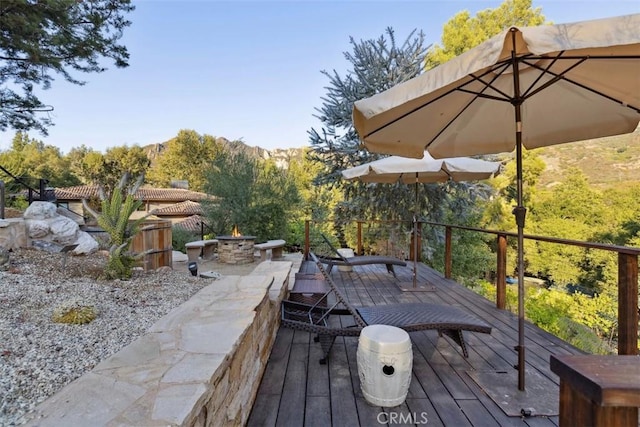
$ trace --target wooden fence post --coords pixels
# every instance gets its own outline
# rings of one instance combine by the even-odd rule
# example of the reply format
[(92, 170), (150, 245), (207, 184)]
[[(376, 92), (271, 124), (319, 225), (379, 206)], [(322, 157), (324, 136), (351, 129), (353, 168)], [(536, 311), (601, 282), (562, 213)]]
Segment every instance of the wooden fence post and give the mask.
[(638, 256), (619, 252), (618, 257), (618, 331), (618, 355), (638, 355), (638, 322), (639, 318), (638, 309)]
[(446, 226), (445, 229), (445, 278), (451, 278), (452, 274), (452, 229), (450, 226)]
[(310, 220), (305, 220), (305, 237), (304, 254), (304, 258), (302, 259), (306, 260), (309, 258), (310, 242)]
[(506, 262), (507, 258), (506, 254), (507, 246), (507, 236), (499, 233), (497, 236), (497, 256), (496, 279), (496, 307), (499, 309), (505, 309), (506, 305)]

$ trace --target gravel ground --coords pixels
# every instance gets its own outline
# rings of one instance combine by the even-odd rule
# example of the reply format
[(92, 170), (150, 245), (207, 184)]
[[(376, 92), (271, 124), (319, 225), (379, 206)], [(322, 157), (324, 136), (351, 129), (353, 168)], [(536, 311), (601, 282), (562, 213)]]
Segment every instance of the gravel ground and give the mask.
[[(185, 269), (175, 271), (167, 267), (154, 272), (135, 271), (133, 279), (126, 281), (104, 281), (98, 279), (106, 260), (104, 252), (81, 256), (68, 256), (66, 260), (62, 254), (53, 254), (32, 249), (23, 249), (10, 253), (10, 271), (0, 272), (0, 426), (12, 426), (24, 424), (36, 405), (134, 340), (165, 314), (188, 299), (211, 281), (190, 276)], [(98, 311), (97, 318), (89, 324), (81, 325), (58, 324), (51, 321), (53, 310), (62, 303), (76, 299), (84, 305), (93, 305)]]

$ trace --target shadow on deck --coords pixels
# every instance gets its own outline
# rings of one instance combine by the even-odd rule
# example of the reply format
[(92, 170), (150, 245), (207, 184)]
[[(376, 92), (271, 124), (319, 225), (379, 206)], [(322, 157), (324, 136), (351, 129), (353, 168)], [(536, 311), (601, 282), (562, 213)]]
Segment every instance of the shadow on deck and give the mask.
[[(530, 324), (526, 325), (526, 392), (518, 391), (515, 347), (518, 340), (517, 317), (509, 312), (496, 309), (495, 304), (420, 263), (417, 283), (435, 285), (436, 290), (431, 292), (401, 292), (398, 282), (411, 282), (412, 266), (396, 269), (398, 279), (387, 273), (383, 265), (357, 266), (351, 273), (334, 269), (332, 276), (353, 305), (367, 306), (386, 303), (423, 302), (456, 305), (489, 323), (493, 329), (491, 335), (465, 332), (470, 357), (464, 358), (460, 348), (447, 338), (439, 337), (437, 331), (412, 332), (413, 374), (408, 395), (404, 404), (391, 408), (374, 407), (368, 404), (361, 393), (356, 361), (357, 337), (338, 337), (332, 349), (326, 366), (318, 364), (323, 352), (309, 333), (280, 328), (248, 424), (252, 426), (366, 426), (389, 425), (470, 426), (558, 426), (559, 379), (550, 369), (550, 354), (582, 354), (582, 352), (556, 337)], [(303, 261), (300, 272), (315, 272), (315, 265)], [(529, 411), (530, 416), (520, 415), (522, 410)], [(345, 325), (353, 322), (344, 318)]]

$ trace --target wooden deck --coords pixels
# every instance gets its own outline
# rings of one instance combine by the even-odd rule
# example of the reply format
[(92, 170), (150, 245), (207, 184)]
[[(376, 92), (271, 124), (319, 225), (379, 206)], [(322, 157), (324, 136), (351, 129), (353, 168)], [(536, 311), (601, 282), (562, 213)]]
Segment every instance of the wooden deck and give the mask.
[[(521, 393), (517, 388), (517, 356), (514, 349), (518, 339), (517, 317), (509, 312), (496, 309), (494, 303), (481, 297), (459, 284), (420, 264), (418, 271), (418, 283), (434, 284), (437, 290), (430, 292), (401, 292), (397, 282), (411, 282), (411, 266), (396, 268), (398, 279), (387, 273), (383, 265), (357, 266), (352, 273), (334, 269), (332, 276), (353, 304), (364, 306), (389, 303), (424, 302), (457, 305), (485, 320), (493, 327), (492, 334), (464, 333), (470, 356), (465, 360), (459, 347), (447, 338), (438, 337), (437, 331), (411, 332), (413, 355), (413, 374), (406, 402), (398, 407), (384, 408), (369, 405), (362, 395), (356, 362), (357, 337), (337, 338), (326, 365), (320, 365), (321, 349), (309, 333), (280, 328), (248, 422), (248, 426), (347, 426), (408, 425), (451, 426), (558, 426), (558, 415), (539, 414), (538, 405), (545, 394), (557, 406), (560, 379), (550, 370), (550, 354), (582, 354), (578, 349), (530, 324), (526, 328), (527, 391)], [(508, 410), (504, 410), (490, 396), (502, 391), (515, 397), (515, 402), (507, 403)], [(481, 386), (471, 375), (484, 372), (499, 379), (492, 384)], [(506, 413), (531, 408), (531, 416), (510, 416)], [(314, 272), (316, 266), (304, 261), (300, 272)], [(533, 382), (542, 380), (542, 390)], [(340, 318), (346, 324), (353, 324), (346, 318)]]

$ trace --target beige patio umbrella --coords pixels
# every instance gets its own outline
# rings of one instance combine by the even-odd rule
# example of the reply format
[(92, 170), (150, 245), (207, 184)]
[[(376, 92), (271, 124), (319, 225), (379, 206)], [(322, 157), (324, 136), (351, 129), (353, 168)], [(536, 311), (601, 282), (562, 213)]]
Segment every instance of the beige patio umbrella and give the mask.
[(426, 148), (434, 157), (465, 156), (516, 151), (517, 179), (517, 205), (514, 212), (518, 229), (518, 388), (524, 391), (525, 385), (523, 230), (526, 210), (522, 202), (522, 147), (533, 148), (633, 132), (640, 122), (640, 14), (566, 24), (519, 28), (511, 28), (448, 62), (379, 94), (355, 103), (353, 114), (354, 125), (366, 148), (370, 151), (418, 158)]
[(342, 176), (349, 180), (357, 180), (368, 183), (390, 183), (401, 182), (407, 184), (415, 184), (415, 212), (413, 218), (412, 232), (413, 236), (413, 274), (412, 287), (401, 285), (401, 290), (421, 290), (417, 285), (417, 238), (417, 213), (419, 209), (418, 190), (418, 183), (428, 183), (445, 182), (449, 180), (458, 181), (470, 181), (487, 179), (497, 174), (500, 170), (501, 163), (463, 157), (442, 159), (434, 159), (426, 150), (420, 159), (392, 156), (367, 163), (351, 168), (342, 171)]

